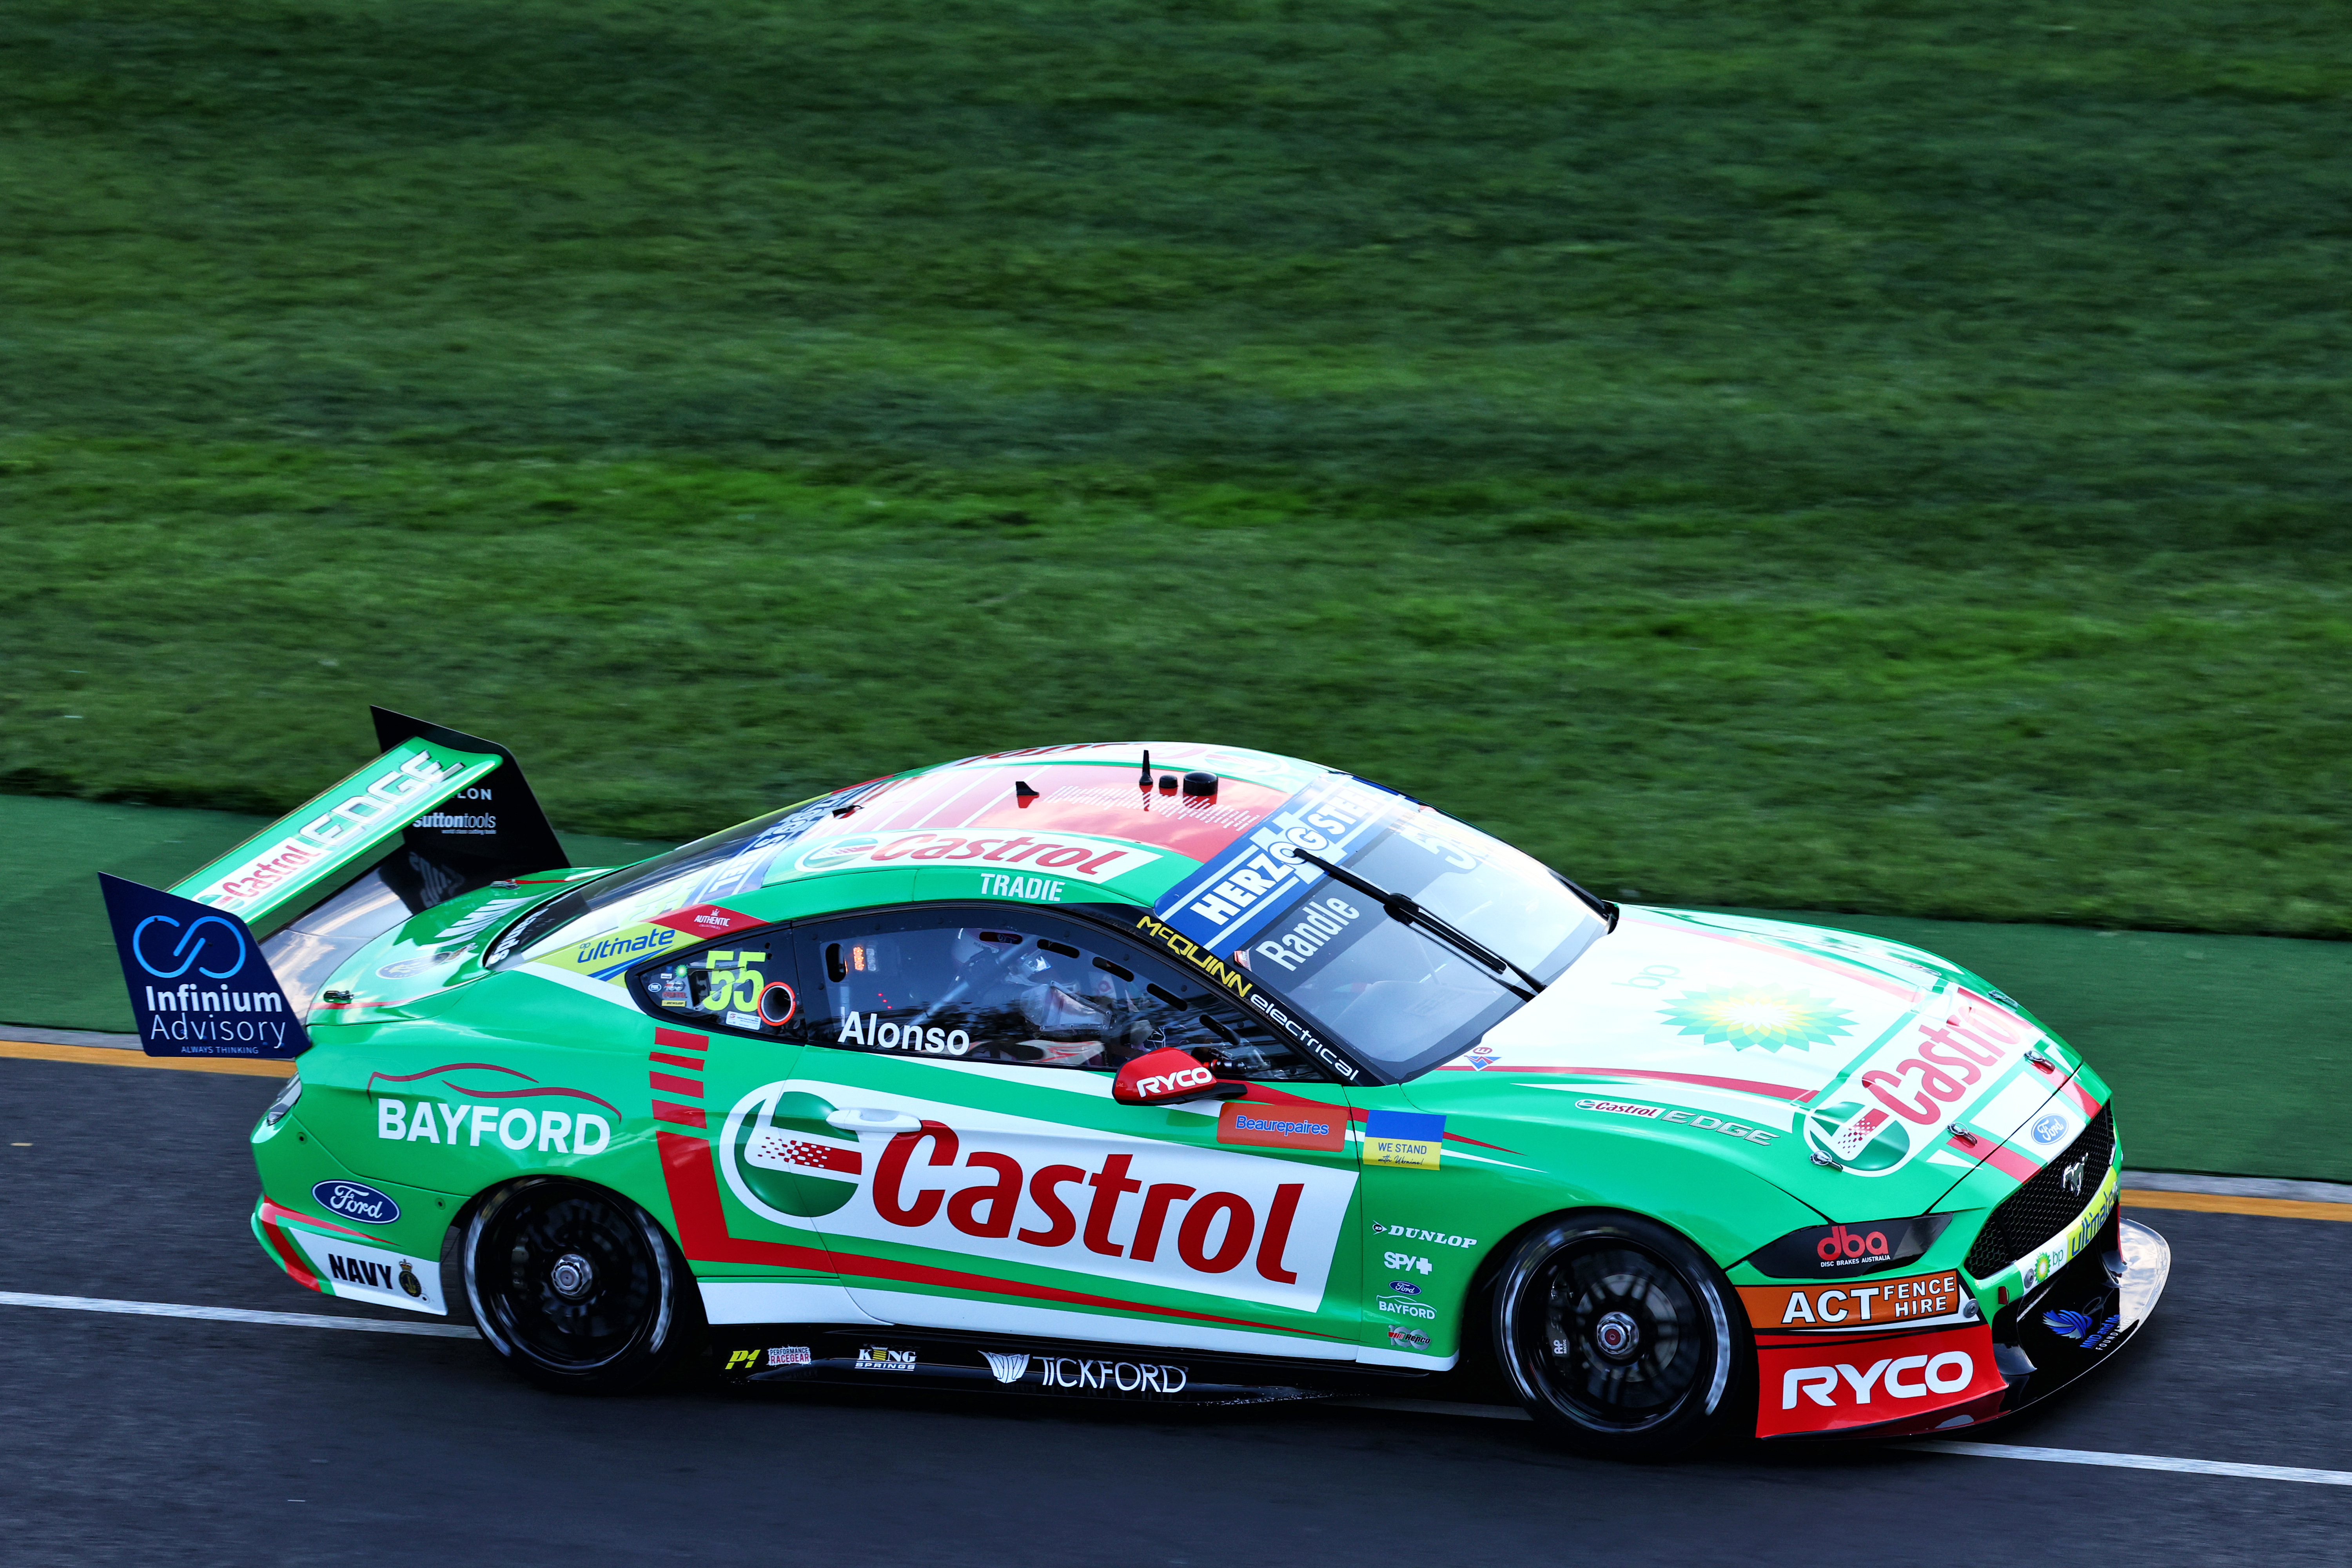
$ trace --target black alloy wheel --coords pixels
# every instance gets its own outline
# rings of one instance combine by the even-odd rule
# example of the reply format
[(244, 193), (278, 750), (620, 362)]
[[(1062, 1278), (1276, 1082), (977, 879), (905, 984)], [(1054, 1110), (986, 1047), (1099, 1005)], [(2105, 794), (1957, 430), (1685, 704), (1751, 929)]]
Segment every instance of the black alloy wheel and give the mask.
[(531, 1179), (511, 1184), (486, 1197), (472, 1217), (463, 1250), (464, 1281), (478, 1327), (493, 1348), (527, 1378), (547, 1388), (584, 1393), (620, 1393), (643, 1385), (675, 1365), (700, 1324), (688, 1272), (660, 1226), (642, 1209), (600, 1188), (564, 1180)]
[(1496, 1282), (1494, 1329), (1498, 1359), (1526, 1409), (1549, 1434), (1577, 1451), (1605, 1458), (1655, 1459), (1677, 1455), (1727, 1431), (1749, 1400), (1751, 1352), (1743, 1315), (1720, 1271), (1687, 1240), (1660, 1225), (1631, 1215), (1566, 1215), (1538, 1227), (1510, 1252)]

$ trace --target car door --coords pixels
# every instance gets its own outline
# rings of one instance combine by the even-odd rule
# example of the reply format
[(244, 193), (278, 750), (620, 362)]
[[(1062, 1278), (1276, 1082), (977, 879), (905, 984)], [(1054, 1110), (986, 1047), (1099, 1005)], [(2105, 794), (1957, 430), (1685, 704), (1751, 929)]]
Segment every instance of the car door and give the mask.
[[(823, 1110), (793, 1089), (804, 1036), (803, 983), (794, 969), (795, 945), (785, 930), (732, 916), (703, 922), (728, 934), (636, 967), (629, 975), (632, 996), (648, 1016), (645, 1047), (654, 1136), (677, 1238), (699, 1283), (706, 1312), (712, 1323), (862, 1321), (840, 1285), (812, 1217), (846, 1194), (857, 1182), (857, 1136), (825, 1123)], [(747, 1123), (761, 1130), (758, 1138), (740, 1134)]]
[[(797, 928), (808, 1043), (793, 1086), (835, 1126), (858, 1127), (863, 1177), (854, 1194), (816, 1219), (853, 1299), (866, 1314), (900, 1325), (1352, 1360), (1359, 1312), (1358, 1173), (1344, 1092), (1303, 1056), (1182, 970), (1106, 929), (1009, 904), (919, 909)], [(1112, 1078), (1124, 1061), (1173, 1046), (1247, 1086), (1247, 1098), (1147, 1106), (1116, 1102)]]

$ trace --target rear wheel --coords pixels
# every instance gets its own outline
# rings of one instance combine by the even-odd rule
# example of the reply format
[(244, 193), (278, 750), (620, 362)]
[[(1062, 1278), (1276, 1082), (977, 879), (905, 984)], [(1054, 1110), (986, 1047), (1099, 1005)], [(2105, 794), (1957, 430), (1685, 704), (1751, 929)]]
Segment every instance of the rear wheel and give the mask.
[(487, 1197), (473, 1215), (462, 1250), (464, 1284), (478, 1326), (493, 1349), (526, 1377), (545, 1387), (584, 1393), (617, 1393), (642, 1386), (676, 1364), (698, 1325), (686, 1270), (660, 1226), (641, 1208), (597, 1187), (552, 1178), (516, 1183)]
[(1730, 1412), (1744, 1395), (1745, 1327), (1719, 1270), (1685, 1238), (1655, 1223), (1623, 1214), (1568, 1216), (1539, 1227), (1515, 1247), (1495, 1281), (1495, 1342), (1497, 1356), (1525, 1408), (1550, 1435), (1577, 1450), (1600, 1458), (1660, 1459), (1689, 1449), (1727, 1427)]

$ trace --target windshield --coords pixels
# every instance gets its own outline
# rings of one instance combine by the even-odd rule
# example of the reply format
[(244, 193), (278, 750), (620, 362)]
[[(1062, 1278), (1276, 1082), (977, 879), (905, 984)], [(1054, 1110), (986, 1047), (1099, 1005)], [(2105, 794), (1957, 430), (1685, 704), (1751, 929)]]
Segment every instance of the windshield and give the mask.
[(1378, 902), (1290, 856), (1289, 846), (1309, 849), (1391, 894), (1403, 895), (1546, 984), (1555, 979), (1608, 929), (1601, 914), (1550, 869), (1507, 844), (1401, 796), (1348, 780), (1303, 790), (1255, 837), (1163, 899), (1160, 918), (1242, 965), (1394, 1078), (1407, 1079), (1461, 1052), (1524, 1002), (1514, 977), (1499, 974), (1428, 931), (1391, 917)]
[(859, 792), (850, 790), (769, 814), (583, 884), (527, 915), (499, 939), (486, 957), (486, 967), (498, 968), (518, 957), (635, 920), (722, 900), (761, 886), (773, 859), (788, 845)]

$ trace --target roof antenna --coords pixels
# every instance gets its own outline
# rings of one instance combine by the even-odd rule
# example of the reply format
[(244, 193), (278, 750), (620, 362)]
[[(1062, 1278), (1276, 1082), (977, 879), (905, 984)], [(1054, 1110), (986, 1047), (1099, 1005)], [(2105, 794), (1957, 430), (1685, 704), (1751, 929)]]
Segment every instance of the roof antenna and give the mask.
[(1016, 805), (1025, 810), (1038, 795), (1039, 792), (1024, 781), (1015, 780)]
[(1148, 790), (1153, 786), (1154, 777), (1148, 747), (1142, 753), (1141, 772), (1139, 780), (1139, 788)]

